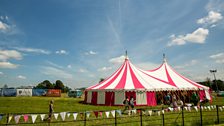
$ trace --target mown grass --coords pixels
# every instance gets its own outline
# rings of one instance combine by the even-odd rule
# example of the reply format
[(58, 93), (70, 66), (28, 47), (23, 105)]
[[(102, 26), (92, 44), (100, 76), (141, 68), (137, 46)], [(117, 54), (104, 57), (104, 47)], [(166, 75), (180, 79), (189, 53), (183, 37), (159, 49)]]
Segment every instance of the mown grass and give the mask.
[[(83, 99), (81, 98), (68, 98), (64, 93), (62, 97), (0, 97), (0, 113), (8, 114), (15, 114), (20, 113), (18, 114), (33, 113), (46, 113), (47, 115), (48, 109), (48, 105), (50, 100), (54, 100), (54, 108), (55, 112), (69, 112), (73, 113), (74, 112), (97, 111), (101, 111), (122, 110), (124, 106), (97, 106), (84, 104), (82, 103)], [(115, 119), (110, 114), (110, 118), (106, 118), (105, 112), (102, 117), (96, 118), (93, 112), (92, 112), (90, 116), (86, 121), (86, 125), (114, 125)], [(136, 126), (140, 125), (140, 118), (139, 114), (131, 116), (125, 114), (121, 116), (118, 115), (116, 120), (119, 126), (125, 126), (127, 125), (132, 126)], [(57, 120), (53, 119), (51, 125), (54, 126), (59, 126), (80, 125), (84, 125), (84, 114), (79, 114), (76, 121), (74, 121), (73, 117), (66, 118), (66, 122), (63, 122), (59, 116)], [(182, 125), (182, 115), (179, 110), (176, 112), (165, 112), (164, 118), (165, 117), (164, 121), (166, 125)], [(184, 111), (184, 115), (185, 125), (200, 125), (200, 112), (197, 112), (193, 109), (192, 112)], [(158, 116), (155, 111), (152, 116), (146, 115), (142, 115), (143, 125), (162, 125), (162, 115)], [(203, 111), (203, 125), (212, 125), (217, 123), (217, 114), (215, 109), (211, 111)], [(214, 97), (212, 104), (217, 105), (224, 105), (224, 98), (220, 97)], [(45, 122), (41, 122), (39, 115), (34, 125), (38, 126), (49, 125)], [(164, 106), (149, 107), (143, 106), (145, 107), (135, 107), (138, 108), (143, 108), (147, 110), (152, 110), (159, 109)], [(220, 118), (220, 123), (224, 123), (224, 112), (219, 112)], [(6, 118), (4, 118), (0, 121), (0, 125), (6, 123)], [(29, 118), (29, 122), (25, 124), (18, 124), (21, 125), (31, 125), (31, 118)], [(14, 119), (9, 124), (15, 124)], [(22, 119), (21, 117), (20, 121), (23, 122)]]

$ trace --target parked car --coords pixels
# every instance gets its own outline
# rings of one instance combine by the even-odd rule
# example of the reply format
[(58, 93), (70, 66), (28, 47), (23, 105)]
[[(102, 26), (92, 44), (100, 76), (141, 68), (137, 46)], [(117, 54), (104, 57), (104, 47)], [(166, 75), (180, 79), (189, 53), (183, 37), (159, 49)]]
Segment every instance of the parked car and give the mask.
[(82, 96), (82, 91), (80, 90), (70, 90), (68, 93), (69, 98), (70, 97), (79, 98)]

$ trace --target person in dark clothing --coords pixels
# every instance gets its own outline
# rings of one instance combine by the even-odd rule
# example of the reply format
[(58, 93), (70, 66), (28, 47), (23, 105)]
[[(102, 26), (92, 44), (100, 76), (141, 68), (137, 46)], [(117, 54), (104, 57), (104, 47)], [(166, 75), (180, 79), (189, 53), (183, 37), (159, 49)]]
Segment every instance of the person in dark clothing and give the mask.
[(125, 107), (123, 111), (123, 113), (127, 110), (129, 110), (129, 98), (127, 96), (126, 98), (123, 102), (123, 103)]
[(197, 106), (199, 101), (199, 98), (196, 92), (193, 92), (192, 96), (191, 97), (191, 101), (193, 102), (194, 106)]
[(55, 101), (51, 100), (49, 104), (49, 110), (48, 121), (52, 121), (51, 120), (53, 113), (54, 109), (53, 108), (53, 102)]
[(132, 109), (134, 109), (134, 103), (135, 101), (132, 95), (129, 102), (129, 103)]

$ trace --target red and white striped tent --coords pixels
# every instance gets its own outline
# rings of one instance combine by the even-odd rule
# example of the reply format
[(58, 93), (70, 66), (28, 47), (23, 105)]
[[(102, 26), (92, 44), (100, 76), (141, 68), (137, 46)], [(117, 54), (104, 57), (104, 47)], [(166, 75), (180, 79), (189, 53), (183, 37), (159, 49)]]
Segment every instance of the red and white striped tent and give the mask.
[(123, 100), (127, 97), (133, 96), (136, 101), (136, 106), (143, 105), (153, 106), (157, 105), (156, 100), (156, 92), (161, 91), (187, 91), (185, 90), (192, 91), (199, 90), (200, 97), (201, 99), (205, 97), (210, 100), (211, 98), (209, 92), (209, 87), (204, 86), (190, 80), (176, 72), (173, 68), (170, 67), (164, 58), (163, 64), (157, 68), (153, 70), (148, 70), (148, 71), (140, 69), (136, 67), (131, 63), (127, 57), (126, 57), (125, 61), (119, 69), (108, 78), (104, 80), (104, 81), (90, 87), (85, 90), (85, 98), (84, 102), (87, 103), (97, 105), (106, 105), (110, 106), (117, 105), (123, 105)]

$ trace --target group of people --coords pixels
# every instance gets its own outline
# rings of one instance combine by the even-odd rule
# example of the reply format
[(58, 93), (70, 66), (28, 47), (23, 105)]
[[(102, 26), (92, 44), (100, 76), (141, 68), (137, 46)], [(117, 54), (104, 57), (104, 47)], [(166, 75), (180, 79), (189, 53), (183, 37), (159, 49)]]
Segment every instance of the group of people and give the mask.
[(134, 104), (135, 100), (133, 96), (129, 97), (131, 98), (127, 97), (126, 98), (123, 102), (123, 103), (125, 107), (123, 111), (123, 113), (127, 110), (129, 110), (131, 106), (131, 109), (134, 109)]
[(194, 92), (168, 92), (164, 94), (161, 94), (161, 93), (157, 95), (157, 104), (161, 104), (170, 105), (170, 106), (175, 108), (179, 106), (183, 106), (186, 103), (193, 103), (194, 106), (197, 106), (199, 103), (200, 99), (197, 92), (193, 91)]

